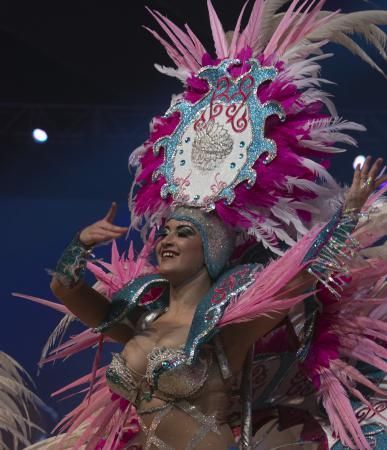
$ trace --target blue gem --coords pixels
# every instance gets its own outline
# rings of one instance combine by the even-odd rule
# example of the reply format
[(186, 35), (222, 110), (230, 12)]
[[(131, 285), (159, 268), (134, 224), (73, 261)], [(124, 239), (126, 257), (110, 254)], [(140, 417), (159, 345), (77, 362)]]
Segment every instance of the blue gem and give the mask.
[(195, 195), (194, 198), (195, 202), (196, 201), (200, 199), (200, 195)]
[(243, 141), (241, 141), (239, 145), (240, 145), (240, 149), (241, 148), (245, 147), (245, 142)]
[(233, 161), (230, 165), (230, 168), (233, 169), (237, 166), (236, 165)]
[(244, 157), (244, 156), (241, 152), (239, 155), (239, 159), (243, 159)]
[(180, 163), (181, 166), (184, 166), (186, 162), (185, 160), (181, 160)]
[(185, 143), (189, 143), (191, 139), (192, 138), (188, 137), (185, 139)]

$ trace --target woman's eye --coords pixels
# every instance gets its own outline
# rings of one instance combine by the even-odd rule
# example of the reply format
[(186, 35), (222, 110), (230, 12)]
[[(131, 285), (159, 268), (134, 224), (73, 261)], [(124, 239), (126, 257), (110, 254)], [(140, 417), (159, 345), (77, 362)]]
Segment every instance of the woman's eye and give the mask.
[(168, 234), (167, 230), (163, 229), (164, 230), (158, 230), (156, 237), (156, 238), (161, 239), (159, 238), (164, 238)]
[(186, 237), (194, 235), (194, 231), (190, 228), (186, 227), (188, 228), (183, 228), (179, 230), (178, 231), (177, 235), (180, 237)]

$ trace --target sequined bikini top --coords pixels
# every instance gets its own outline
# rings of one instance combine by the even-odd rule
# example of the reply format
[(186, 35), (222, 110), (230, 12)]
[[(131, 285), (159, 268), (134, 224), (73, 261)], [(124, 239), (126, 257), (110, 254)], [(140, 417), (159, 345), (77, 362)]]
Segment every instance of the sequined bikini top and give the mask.
[(203, 351), (204, 355), (198, 357), (194, 364), (187, 364), (185, 355), (183, 349), (174, 349), (163, 347), (156, 347), (147, 355), (147, 366), (145, 375), (141, 375), (131, 369), (127, 364), (124, 358), (119, 354), (113, 354), (113, 359), (106, 372), (106, 377), (109, 387), (115, 392), (130, 401), (134, 406), (138, 407), (144, 399), (149, 401), (154, 397), (167, 402), (183, 398), (187, 399), (195, 395), (203, 386), (208, 376), (208, 371), (213, 359), (211, 351)]

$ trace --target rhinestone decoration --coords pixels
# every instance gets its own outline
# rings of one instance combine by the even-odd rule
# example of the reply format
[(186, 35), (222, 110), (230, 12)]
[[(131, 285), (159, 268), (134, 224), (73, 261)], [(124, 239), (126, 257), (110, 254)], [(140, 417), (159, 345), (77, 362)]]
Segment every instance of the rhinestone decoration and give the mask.
[(200, 234), (202, 241), (205, 263), (211, 278), (215, 280), (224, 268), (230, 257), (234, 249), (235, 241), (235, 233), (229, 228), (213, 213), (206, 213), (197, 208), (178, 207), (168, 218), (180, 221), (186, 221), (192, 223)]
[(358, 249), (359, 244), (350, 237), (357, 224), (359, 219), (359, 214), (345, 214), (340, 207), (328, 224), (322, 229), (312, 244), (304, 258), (303, 263), (311, 262), (307, 270), (312, 275), (330, 291), (334, 295), (340, 300), (343, 284), (337, 275), (341, 274), (345, 275), (347, 271), (347, 266), (346, 262), (352, 257)]
[[(265, 120), (272, 115), (278, 115), (282, 121), (285, 117), (281, 106), (275, 102), (261, 104), (257, 96), (257, 90), (262, 83), (273, 80), (277, 75), (275, 67), (264, 67), (255, 59), (249, 60), (250, 69), (235, 80), (230, 74), (229, 68), (240, 63), (237, 59), (225, 59), (217, 66), (207, 66), (200, 70), (197, 76), (208, 82), (209, 90), (203, 98), (193, 104), (182, 98), (166, 112), (166, 117), (178, 112), (181, 118), (179, 124), (171, 135), (159, 139), (154, 145), (155, 154), (164, 148), (164, 162), (154, 173), (153, 179), (163, 176), (166, 181), (161, 190), (161, 195), (164, 199), (171, 194), (175, 204), (193, 205), (209, 211), (215, 208), (215, 202), (223, 200), (229, 205), (235, 199), (235, 187), (244, 182), (251, 186), (255, 184), (257, 176), (253, 166), (261, 155), (266, 154), (264, 162), (268, 164), (276, 157), (277, 148), (275, 142), (264, 137)], [(184, 150), (186, 164), (181, 164), (177, 154)], [(235, 159), (239, 159), (244, 162), (236, 167)], [(200, 195), (199, 199), (194, 197)]]
[(131, 281), (113, 295), (111, 304), (108, 315), (97, 327), (92, 330), (95, 332), (104, 332), (115, 324), (119, 323), (129, 316), (135, 306), (140, 302), (143, 295), (147, 293), (153, 288), (164, 287), (164, 291), (160, 297), (151, 304), (146, 304), (148, 309), (159, 309), (167, 306), (169, 299), (169, 282), (161, 276), (156, 274), (150, 274), (146, 275), (140, 276)]
[(167, 395), (171, 395), (175, 398), (185, 398), (190, 396), (199, 390), (204, 384), (208, 375), (208, 367), (212, 361), (204, 358), (198, 358), (194, 365), (187, 365), (187, 359), (183, 349), (174, 349), (163, 347), (156, 347), (149, 354), (146, 375), (147, 380), (150, 385)]
[(117, 353), (113, 353), (113, 357), (112, 361), (108, 367), (106, 371), (106, 378), (107, 384), (113, 392), (118, 394), (135, 405), (138, 392), (138, 384), (135, 380), (131, 372), (127, 366), (124, 359), (121, 355)]
[(257, 265), (251, 264), (235, 267), (223, 273), (213, 285), (208, 293), (202, 299), (196, 310), (187, 339), (184, 350), (187, 357), (187, 363), (190, 364), (196, 360), (199, 349), (204, 342), (208, 342), (216, 332), (216, 326), (223, 314), (225, 308), (231, 301), (236, 299), (251, 286), (255, 279), (255, 275), (258, 268)]
[(209, 121), (205, 127), (198, 131), (192, 146), (192, 161), (195, 167), (203, 171), (211, 171), (220, 166), (220, 163), (233, 151), (233, 141), (229, 132), (221, 125), (213, 121)]

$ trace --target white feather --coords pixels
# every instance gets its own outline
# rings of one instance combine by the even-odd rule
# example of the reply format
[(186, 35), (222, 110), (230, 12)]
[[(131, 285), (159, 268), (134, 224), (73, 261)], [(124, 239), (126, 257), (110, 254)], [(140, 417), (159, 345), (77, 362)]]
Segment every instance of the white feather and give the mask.
[(345, 47), (365, 61), (385, 76), (384, 72), (355, 41), (354, 41), (346, 35), (358, 34), (364, 37), (371, 45), (375, 46), (383, 58), (386, 58), (386, 44), (387, 42), (386, 35), (377, 25), (387, 25), (387, 11), (361, 11), (351, 13), (338, 15), (328, 22), (322, 25), (305, 37), (312, 41), (319, 41), (327, 39), (331, 42), (337, 43)]
[(301, 160), (301, 164), (308, 169), (323, 182), (327, 183), (328, 187), (331, 188), (337, 188), (338, 186), (335, 180), (323, 166), (312, 160), (307, 158), (302, 158)]
[(41, 355), (41, 359), (45, 358), (52, 347), (54, 346), (56, 342), (60, 342), (63, 338), (70, 324), (75, 320), (75, 316), (70, 314), (66, 314), (60, 321), (53, 331), (50, 335), (42, 350)]
[(30, 435), (31, 429), (37, 429), (42, 432), (44, 431), (36, 424), (30, 420), (28, 411), (31, 407), (37, 409), (45, 405), (26, 385), (24, 378), (29, 377), (25, 370), (12, 358), (4, 352), (0, 352), (0, 442), (5, 442), (7, 436), (13, 437), (13, 446), (15, 449), (29, 444), (31, 437)]
[(332, 116), (338, 116), (336, 108), (334, 104), (330, 99), (332, 95), (319, 89), (309, 88), (301, 96), (301, 101), (307, 105), (313, 103), (317, 101), (321, 101), (327, 108), (329, 112)]
[(169, 67), (166, 67), (162, 65), (158, 64), (154, 64), (154, 67), (161, 73), (165, 75), (179, 79), (183, 84), (185, 87), (187, 78), (189, 78), (190, 74), (190, 71), (184, 68), (179, 68), (177, 69)]
[(262, 51), (263, 49), (269, 41), (276, 28), (277, 28), (282, 18), (283, 14), (276, 14), (276, 12), (286, 4), (290, 0), (266, 0), (263, 11), (261, 20), (262, 26), (257, 42), (257, 47), (253, 50), (256, 52)]
[(293, 225), (297, 231), (302, 235), (306, 234), (307, 230), (297, 215), (295, 208), (293, 208), (290, 202), (290, 199), (285, 199), (283, 198), (278, 201), (276, 205), (271, 207), (271, 211), (275, 217), (279, 219), (288, 225)]
[(286, 181), (286, 186), (289, 192), (293, 192), (294, 187), (296, 187), (307, 192), (313, 192), (319, 195), (323, 195), (328, 193), (328, 189), (321, 185), (319, 185), (312, 181), (291, 176), (285, 177)]

